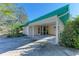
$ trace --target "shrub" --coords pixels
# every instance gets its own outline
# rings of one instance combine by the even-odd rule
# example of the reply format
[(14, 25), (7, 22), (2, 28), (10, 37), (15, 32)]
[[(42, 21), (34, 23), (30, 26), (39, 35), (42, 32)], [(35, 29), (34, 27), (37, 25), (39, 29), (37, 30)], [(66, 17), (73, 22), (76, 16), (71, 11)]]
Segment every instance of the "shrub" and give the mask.
[(60, 35), (60, 44), (67, 47), (78, 48), (79, 48), (79, 17), (77, 17), (77, 19), (76, 17), (74, 21), (68, 21), (66, 25), (65, 26), (64, 30)]
[(9, 32), (7, 37), (18, 37), (23, 36), (22, 32), (23, 28), (22, 29), (21, 24), (17, 23), (15, 24), (14, 24), (10, 26), (11, 30)]

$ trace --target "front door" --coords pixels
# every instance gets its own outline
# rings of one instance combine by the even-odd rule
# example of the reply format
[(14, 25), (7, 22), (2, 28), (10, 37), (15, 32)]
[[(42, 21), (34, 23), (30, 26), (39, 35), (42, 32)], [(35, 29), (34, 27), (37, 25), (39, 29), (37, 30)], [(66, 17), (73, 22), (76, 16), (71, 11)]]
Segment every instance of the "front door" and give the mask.
[(48, 26), (43, 26), (43, 32), (42, 30), (43, 34), (44, 35), (48, 35)]
[(48, 26), (42, 25), (38, 27), (38, 34), (41, 35), (48, 35)]

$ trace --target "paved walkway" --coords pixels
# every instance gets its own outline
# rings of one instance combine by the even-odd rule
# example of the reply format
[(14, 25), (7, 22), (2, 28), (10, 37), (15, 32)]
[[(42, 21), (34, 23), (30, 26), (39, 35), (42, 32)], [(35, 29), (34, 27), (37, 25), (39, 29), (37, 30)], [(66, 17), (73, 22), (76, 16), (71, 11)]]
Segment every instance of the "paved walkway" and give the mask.
[[(43, 39), (30, 43), (26, 44), (17, 48), (10, 51), (8, 51), (5, 53), (0, 54), (0, 56), (5, 56), (3, 55), (10, 56), (78, 56), (79, 54), (79, 50), (74, 49), (66, 48), (56, 45), (50, 43), (50, 41), (49, 43), (47, 39)], [(54, 39), (55, 39), (55, 38), (54, 37)]]

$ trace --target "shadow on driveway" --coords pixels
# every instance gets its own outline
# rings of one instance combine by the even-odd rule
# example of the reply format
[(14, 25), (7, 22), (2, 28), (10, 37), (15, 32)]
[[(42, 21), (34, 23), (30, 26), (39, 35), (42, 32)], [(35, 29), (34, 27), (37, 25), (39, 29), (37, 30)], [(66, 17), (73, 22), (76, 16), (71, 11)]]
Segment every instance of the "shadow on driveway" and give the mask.
[(0, 37), (0, 54), (7, 52), (11, 50), (13, 50), (28, 43), (31, 42), (28, 37), (24, 36), (22, 37), (12, 38), (8, 38)]

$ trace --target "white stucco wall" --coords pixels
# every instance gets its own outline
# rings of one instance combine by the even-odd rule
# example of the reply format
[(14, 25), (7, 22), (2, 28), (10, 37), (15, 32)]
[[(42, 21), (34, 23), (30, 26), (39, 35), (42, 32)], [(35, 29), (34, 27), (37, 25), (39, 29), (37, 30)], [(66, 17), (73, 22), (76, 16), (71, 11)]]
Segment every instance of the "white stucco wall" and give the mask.
[[(43, 20), (32, 23), (25, 27), (23, 31), (23, 34), (26, 34), (26, 35), (34, 35), (34, 34), (37, 35), (37, 28), (36, 25), (42, 25), (48, 23), (56, 22), (56, 18), (57, 18), (57, 16), (50, 17)], [(33, 27), (35, 26), (35, 28), (34, 28), (35, 30), (33, 30)], [(36, 28), (36, 29), (35, 29)]]
[(28, 35), (29, 35), (29, 27), (27, 26), (23, 28), (23, 34)]
[(60, 20), (58, 20), (58, 22), (59, 30), (58, 28), (59, 36), (60, 38), (60, 34), (64, 29), (64, 25), (62, 21)]
[(50, 24), (49, 27), (49, 34), (52, 35), (56, 35), (56, 23), (54, 24)]

